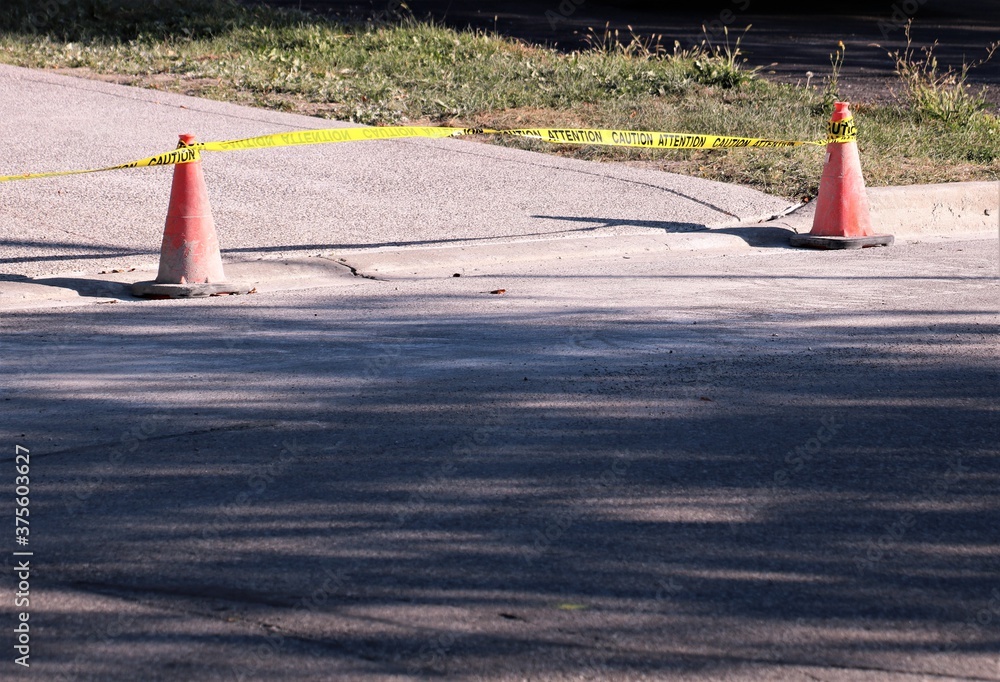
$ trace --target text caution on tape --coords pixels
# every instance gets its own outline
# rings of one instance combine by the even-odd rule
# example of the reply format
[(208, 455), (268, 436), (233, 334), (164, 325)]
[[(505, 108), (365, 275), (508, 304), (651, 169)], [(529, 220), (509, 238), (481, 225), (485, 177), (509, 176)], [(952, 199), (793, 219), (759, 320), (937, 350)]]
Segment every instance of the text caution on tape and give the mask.
[(65, 176), (134, 168), (187, 163), (199, 160), (202, 152), (221, 152), (309, 145), (409, 138), (428, 138), (435, 139), (473, 135), (497, 135), (533, 139), (555, 144), (584, 145), (655, 149), (686, 149), (781, 148), (851, 142), (856, 140), (856, 129), (853, 120), (849, 118), (828, 124), (827, 140), (815, 141), (778, 140), (763, 138), (648, 131), (597, 129), (547, 128), (499, 130), (482, 128), (417, 127), (404, 126), (326, 129), (278, 133), (227, 141), (201, 142), (124, 164), (91, 169), (45, 172), (0, 176), (0, 182)]

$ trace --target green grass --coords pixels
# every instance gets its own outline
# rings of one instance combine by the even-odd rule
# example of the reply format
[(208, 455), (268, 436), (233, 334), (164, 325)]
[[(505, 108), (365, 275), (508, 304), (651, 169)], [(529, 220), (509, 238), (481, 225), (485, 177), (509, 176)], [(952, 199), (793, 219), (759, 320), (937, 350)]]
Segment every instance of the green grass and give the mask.
[[(802, 139), (822, 139), (829, 111), (828, 92), (767, 82), (743, 67), (738, 40), (732, 45), (663, 46), (658, 38), (592, 33), (590, 49), (567, 54), (482, 32), (456, 31), (406, 17), (347, 25), (296, 12), (244, 7), (228, 1), (156, 0), (129, 3), (127, 11), (112, 0), (60, 0), (75, 10), (34, 17), (26, 0), (14, 0), (14, 10), (0, 19), (0, 61), (34, 68), (57, 68), (81, 75), (230, 101), (376, 125), (415, 124), (506, 127), (515, 126), (609, 127)], [(983, 109), (971, 112), (963, 125), (922, 114), (917, 106), (856, 106), (863, 165), (869, 185), (1000, 178), (1000, 123)], [(626, 161), (707, 178), (741, 183), (791, 198), (816, 194), (823, 153), (816, 147), (783, 150), (655, 151), (545, 145), (527, 140), (497, 139), (492, 142), (589, 159)]]
[(1000, 47), (1000, 40), (988, 46), (985, 56), (971, 63), (964, 62), (960, 69), (941, 67), (934, 53), (937, 43), (922, 48), (918, 53), (912, 44), (911, 31), (912, 19), (905, 25), (906, 46), (904, 50), (896, 50), (887, 54), (894, 60), (896, 73), (902, 85), (905, 96), (911, 104), (911, 109), (921, 117), (935, 119), (954, 126), (967, 126), (974, 123), (979, 115), (989, 108), (984, 92), (972, 90), (967, 83), (968, 75), (971, 70), (990, 60)]

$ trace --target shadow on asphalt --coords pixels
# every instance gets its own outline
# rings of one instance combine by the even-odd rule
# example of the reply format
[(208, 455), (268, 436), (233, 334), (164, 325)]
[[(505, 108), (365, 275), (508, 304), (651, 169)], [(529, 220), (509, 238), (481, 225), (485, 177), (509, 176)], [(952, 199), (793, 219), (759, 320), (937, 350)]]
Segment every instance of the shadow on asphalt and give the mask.
[[(749, 661), (811, 664), (820, 659), (858, 668), (943, 647), (961, 653), (996, 653), (1000, 629), (973, 627), (979, 611), (1000, 586), (996, 554), (998, 421), (976, 405), (995, 401), (999, 371), (950, 352), (942, 340), (973, 334), (996, 338), (1000, 325), (966, 325), (969, 313), (931, 310), (916, 324), (898, 324), (892, 310), (858, 311), (846, 316), (809, 311), (779, 319), (720, 316), (689, 320), (608, 319), (608, 308), (568, 310), (563, 321), (603, 315), (601, 330), (573, 329), (527, 313), (427, 318), (418, 313), (330, 324), (327, 307), (305, 303), (275, 324), (225, 305), (197, 315), (180, 305), (111, 325), (103, 310), (81, 310), (65, 338), (16, 339), (4, 371), (31, 373), (38, 381), (100, 374), (108, 394), (62, 393), (61, 415), (120, 415), (88, 425), (54, 418), (45, 428), (74, 442), (90, 436), (92, 445), (36, 456), (46, 484), (32, 489), (47, 582), (132, 600), (185, 598), (209, 600), (222, 618), (259, 605), (337, 617), (338, 630), (306, 638), (286, 629), (283, 653), (380, 662), (384, 671), (432, 676), (530, 662), (533, 677), (568, 670), (680, 675), (706, 669), (723, 673)], [(443, 622), (422, 632), (390, 615), (368, 618), (359, 608), (473, 608), (477, 624)], [(582, 648), (551, 631), (530, 630), (539, 608), (554, 613), (564, 603), (586, 607), (561, 630), (595, 643)], [(45, 658), (58, 664), (74, 644), (87, 645), (85, 628)], [(51, 395), (22, 393), (18, 399), (42, 411), (52, 409)], [(146, 399), (125, 407), (114, 387), (127, 384)], [(934, 359), (900, 357), (892, 348), (920, 346)], [(795, 625), (807, 640), (783, 641), (775, 628)], [(267, 647), (269, 634), (263, 631), (232, 642)], [(383, 299), (351, 301), (357, 312), (385, 306)], [(427, 642), (443, 631), (450, 637), (429, 655)], [(125, 637), (148, 641), (139, 625)], [(506, 626), (521, 620), (525, 636)]]
[(640, 227), (661, 230), (666, 233), (708, 232), (709, 228), (705, 224), (686, 222), (651, 220), (569, 216), (533, 215), (532, 217), (538, 219), (555, 220), (591, 224), (590, 230), (620, 227)]
[(639, 220), (561, 216), (536, 215), (535, 218), (590, 223), (595, 226), (591, 229), (623, 227), (639, 227), (662, 231), (667, 234), (690, 233), (695, 232), (707, 234), (729, 234), (741, 237), (749, 246), (769, 248), (791, 248), (787, 240), (797, 232), (788, 228), (773, 226), (758, 225), (721, 228), (710, 228), (704, 224), (669, 221)]
[[(155, 255), (159, 251), (149, 250), (125, 249), (109, 245), (89, 244), (74, 242), (45, 242), (18, 240), (0, 240), (0, 247), (11, 247), (71, 250), (71, 253), (49, 253), (37, 256), (27, 255), (20, 255), (7, 258), (0, 258), (0, 264), (15, 264), (33, 262), (51, 262), (85, 260), (96, 260), (147, 255)], [(0, 273), (0, 281), (12, 276)]]
[[(285, 253), (306, 252), (311, 253), (344, 250), (456, 244), (480, 242), (499, 242), (505, 240), (518, 240), (526, 238), (565, 235), (594, 232), (600, 229), (619, 225), (630, 226), (647, 226), (670, 233), (676, 233), (708, 230), (706, 226), (696, 223), (665, 221), (629, 221), (567, 217), (532, 216), (538, 218), (551, 218), (592, 224), (586, 227), (483, 237), (460, 237), (444, 239), (406, 240), (386, 242), (298, 244), (271, 246), (222, 248), (222, 256), (234, 254)], [(43, 247), (49, 249), (71, 249), (77, 252), (31, 256), (27, 255), (0, 259), (0, 263), (51, 262), (86, 260), (101, 260), (137, 256), (157, 257), (158, 251), (153, 250), (121, 249), (116, 247), (75, 243), (48, 243), (13, 241), (0, 242), (0, 246), (15, 247)], [(22, 275), (0, 274), (0, 281), (27, 281)]]
[(16, 275), (0, 275), (0, 282), (15, 282), (70, 290), (76, 292), (81, 298), (95, 298), (137, 301), (137, 298), (131, 295), (127, 284), (112, 281), (74, 277), (54, 277), (34, 278)]
[(789, 243), (790, 237), (797, 234), (793, 229), (781, 227), (760, 225), (762, 226), (738, 226), (726, 228), (719, 228), (712, 230), (713, 232), (734, 235), (739, 237), (752, 247), (765, 248), (792, 248)]

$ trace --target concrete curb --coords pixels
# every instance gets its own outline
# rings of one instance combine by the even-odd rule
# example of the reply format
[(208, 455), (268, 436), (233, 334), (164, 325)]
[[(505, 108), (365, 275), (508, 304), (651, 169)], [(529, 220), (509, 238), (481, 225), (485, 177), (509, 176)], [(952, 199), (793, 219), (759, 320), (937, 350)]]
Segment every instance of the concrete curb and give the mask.
[[(806, 205), (790, 214), (771, 220), (712, 229), (642, 235), (597, 235), (440, 246), (338, 250), (323, 257), (226, 262), (226, 275), (250, 282), (258, 293), (364, 282), (364, 278), (392, 280), (450, 277), (457, 273), (464, 276), (482, 274), (515, 263), (565, 260), (583, 263), (646, 256), (671, 257), (698, 252), (737, 252), (760, 248), (789, 248), (789, 237), (810, 231), (815, 204)], [(903, 242), (994, 239), (1000, 235), (1000, 183), (971, 182), (875, 188), (868, 189), (873, 221), (877, 231), (895, 235)], [(123, 273), (29, 278), (0, 282), (0, 310), (138, 300), (128, 293), (127, 285), (155, 273), (155, 262), (145, 274), (141, 269)]]
[(457, 273), (465, 276), (496, 271), (512, 264), (562, 260), (582, 263), (623, 259), (653, 254), (664, 257), (701, 252), (730, 252), (751, 250), (751, 243), (737, 235), (724, 230), (706, 230), (697, 232), (678, 234), (636, 235), (610, 235), (426, 248), (363, 250), (336, 253), (339, 259), (361, 275), (376, 279), (403, 279), (449, 277)]
[[(544, 241), (498, 243), (427, 248), (356, 250), (337, 253), (341, 260), (366, 276), (383, 279), (438, 277), (487, 271), (503, 264), (562, 259), (590, 260), (629, 257), (633, 254), (653, 252), (665, 256), (694, 251), (745, 251), (757, 247), (788, 247), (791, 236), (810, 232), (816, 203), (811, 203), (782, 218), (700, 231), (637, 236), (594, 236), (583, 238), (563, 238)], [(877, 232), (896, 235), (903, 241), (990, 239), (1000, 234), (1000, 183), (986, 182), (940, 184), (868, 188), (872, 218)]]
[[(903, 186), (867, 188), (873, 225), (877, 233), (906, 238), (952, 238), (959, 235), (965, 237), (976, 235), (985, 237), (996, 236), (1000, 227), (1000, 182), (961, 182)], [(783, 226), (801, 233), (810, 231), (816, 204), (811, 203), (793, 213), (768, 223)]]
[[(150, 269), (131, 269), (123, 271), (102, 272), (97, 274), (71, 273), (59, 276), (25, 277), (0, 282), (0, 310), (13, 310), (33, 308), (76, 306), (97, 303), (137, 302), (142, 301), (129, 290), (133, 283), (154, 278), (157, 271), (153, 265)], [(245, 283), (253, 289), (249, 293), (262, 293), (322, 287), (347, 286), (359, 284), (363, 279), (344, 263), (321, 257), (296, 259), (258, 260), (225, 264), (226, 277)]]

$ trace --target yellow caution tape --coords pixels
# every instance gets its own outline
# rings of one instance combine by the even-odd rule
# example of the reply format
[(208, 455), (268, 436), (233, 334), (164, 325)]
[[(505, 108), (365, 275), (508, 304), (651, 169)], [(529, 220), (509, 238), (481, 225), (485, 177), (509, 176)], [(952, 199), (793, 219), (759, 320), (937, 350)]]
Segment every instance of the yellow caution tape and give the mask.
[(827, 126), (828, 136), (828, 141), (838, 142), (842, 139), (846, 141), (856, 140), (857, 132), (853, 117), (850, 116), (840, 121), (830, 121)]
[(825, 145), (829, 141), (798, 141), (714, 135), (648, 131), (621, 130), (573, 129), (532, 129), (506, 130), (472, 129), (467, 133), (495, 134), (535, 139), (557, 144), (595, 145), (655, 149), (698, 149), (753, 148), (778, 148), (808, 145)]
[(850, 142), (857, 138), (853, 119), (828, 124), (828, 139), (820, 141), (796, 141), (759, 138), (649, 131), (559, 128), (543, 128), (500, 130), (480, 128), (420, 127), (403, 126), (329, 129), (286, 132), (228, 141), (198, 142), (187, 146), (181, 145), (175, 150), (128, 163), (100, 168), (0, 176), (0, 182), (64, 176), (133, 168), (186, 163), (200, 160), (201, 152), (219, 152), (345, 142), (423, 137), (432, 139), (487, 134), (534, 139), (556, 144), (593, 145), (655, 149), (696, 149), (775, 148)]
[(154, 156), (120, 165), (91, 169), (34, 173), (6, 176), (0, 176), (0, 182), (5, 182), (19, 180), (56, 177), (101, 172), (115, 170), (192, 162), (200, 159), (199, 151), (194, 148), (179, 148), (173, 151), (162, 153)]
[(422, 137), (429, 138), (441, 138), (452, 137), (470, 133), (469, 129), (440, 127), (403, 127), (378, 127), (311, 130), (272, 134), (237, 140), (217, 142), (194, 143), (190, 147), (206, 151), (215, 151), (220, 152), (242, 150), (344, 142)]

